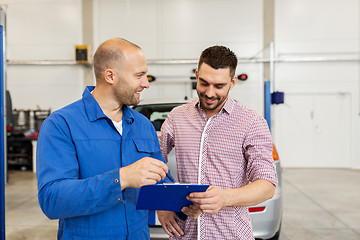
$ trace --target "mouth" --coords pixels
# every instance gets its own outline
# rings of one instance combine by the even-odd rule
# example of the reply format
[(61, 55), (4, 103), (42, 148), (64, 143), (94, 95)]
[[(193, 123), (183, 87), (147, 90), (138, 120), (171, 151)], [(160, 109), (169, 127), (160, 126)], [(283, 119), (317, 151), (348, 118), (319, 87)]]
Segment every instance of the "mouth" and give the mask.
[(136, 92), (135, 93), (136, 96), (140, 96), (140, 93), (143, 91), (141, 90), (140, 90)]
[(210, 99), (206, 97), (204, 97), (204, 99), (206, 103), (206, 104), (211, 105), (215, 103), (216, 101), (216, 99), (212, 98)]

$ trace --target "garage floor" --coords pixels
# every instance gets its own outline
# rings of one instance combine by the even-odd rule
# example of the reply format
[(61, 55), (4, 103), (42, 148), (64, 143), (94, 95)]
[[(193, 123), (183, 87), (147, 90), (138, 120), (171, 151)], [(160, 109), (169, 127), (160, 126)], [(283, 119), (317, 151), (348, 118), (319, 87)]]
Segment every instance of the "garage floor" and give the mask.
[[(355, 240), (360, 240), (360, 170), (331, 169), (283, 169), (283, 186), (284, 207), (281, 240), (302, 240), (306, 239), (311, 240), (336, 240), (340, 239)], [(5, 188), (6, 204), (6, 240), (22, 240), (26, 239), (37, 240), (43, 240), (56, 239), (57, 221), (48, 220), (42, 213), (37, 202), (37, 196), (36, 177), (34, 173), (26, 171), (12, 171), (8, 173), (9, 181)]]

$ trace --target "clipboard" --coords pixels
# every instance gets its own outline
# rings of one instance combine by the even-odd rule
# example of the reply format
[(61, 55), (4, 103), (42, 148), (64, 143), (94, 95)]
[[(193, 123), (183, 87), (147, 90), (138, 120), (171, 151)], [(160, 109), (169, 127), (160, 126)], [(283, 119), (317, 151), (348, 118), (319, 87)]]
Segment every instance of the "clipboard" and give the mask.
[(191, 205), (193, 203), (185, 198), (186, 196), (193, 192), (205, 192), (210, 185), (185, 184), (177, 183), (165, 183), (163, 184), (149, 185), (141, 187), (136, 208), (146, 210), (164, 210), (168, 211), (181, 212), (182, 207)]

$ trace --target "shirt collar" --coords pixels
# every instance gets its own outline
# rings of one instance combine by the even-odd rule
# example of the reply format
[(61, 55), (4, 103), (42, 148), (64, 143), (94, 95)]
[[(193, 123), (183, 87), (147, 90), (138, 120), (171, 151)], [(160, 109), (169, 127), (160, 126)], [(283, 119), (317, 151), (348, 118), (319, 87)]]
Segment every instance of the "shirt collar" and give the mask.
[(84, 91), (82, 96), (85, 107), (88, 117), (90, 121), (94, 121), (101, 118), (106, 118), (106, 116), (103, 112), (99, 105), (91, 93), (91, 91), (93, 91), (95, 87), (93, 86), (87, 86)]
[[(220, 113), (223, 112), (230, 114), (231, 114), (236, 104), (235, 100), (231, 99), (233, 98), (228, 97), (225, 103), (220, 111)], [(203, 111), (200, 106), (200, 102), (199, 99), (198, 99), (193, 102), (194, 107), (199, 111)]]
[[(87, 86), (84, 91), (82, 97), (88, 117), (90, 121), (95, 121), (102, 118), (108, 118), (103, 112), (99, 105), (91, 93), (94, 89), (96, 87), (92, 86)], [(122, 108), (123, 114), (123, 119), (127, 122), (125, 123), (131, 124), (134, 122), (134, 118), (129, 106), (124, 105)]]
[(134, 117), (130, 107), (126, 105), (123, 105), (122, 109), (123, 113), (123, 120), (125, 120), (127, 124), (132, 124), (134, 121)]
[(236, 104), (235, 100), (234, 100), (231, 98), (229, 96), (225, 103), (222, 109), (224, 111), (228, 113), (229, 114), (231, 114), (232, 113), (234, 108)]

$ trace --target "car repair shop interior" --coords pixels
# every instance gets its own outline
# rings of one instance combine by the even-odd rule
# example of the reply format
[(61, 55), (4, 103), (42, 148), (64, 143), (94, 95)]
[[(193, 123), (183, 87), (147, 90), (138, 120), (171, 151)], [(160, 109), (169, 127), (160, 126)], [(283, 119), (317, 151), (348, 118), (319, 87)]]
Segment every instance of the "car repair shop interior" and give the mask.
[[(259, 112), (268, 122), (279, 158), (278, 162), (281, 167), (281, 216), (276, 237), (266, 239), (295, 240), (335, 239), (360, 240), (360, 7), (360, 0), (333, 1), (323, 0), (96, 0), (0, 0), (1, 63), (1, 132), (1, 193), (0, 239), (17, 240), (23, 239), (40, 240), (56, 239), (58, 220), (50, 220), (42, 213), (37, 199), (36, 156), (37, 137), (42, 123), (52, 112), (80, 99), (84, 88), (89, 85), (95, 85), (92, 63), (92, 57), (97, 47), (108, 38), (122, 37), (140, 46), (145, 54), (149, 71), (150, 88), (142, 91), (141, 100), (155, 100), (190, 99), (198, 97), (194, 86), (198, 58), (204, 48), (214, 45), (225, 45), (235, 52), (239, 61), (236, 73), (239, 79), (229, 94), (233, 99)], [(163, 239), (154, 233), (150, 239)]]

